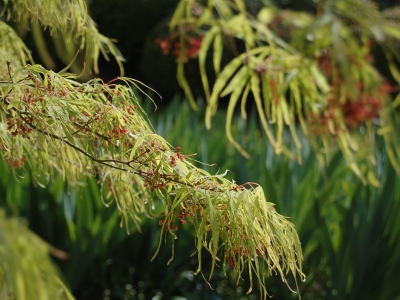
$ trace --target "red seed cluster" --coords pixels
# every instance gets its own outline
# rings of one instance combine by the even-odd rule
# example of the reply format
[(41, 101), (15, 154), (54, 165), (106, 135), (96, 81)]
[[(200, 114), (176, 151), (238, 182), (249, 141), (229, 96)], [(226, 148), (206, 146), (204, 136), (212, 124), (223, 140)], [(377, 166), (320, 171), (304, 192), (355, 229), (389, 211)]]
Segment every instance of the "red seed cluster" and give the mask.
[(386, 83), (381, 85), (378, 90), (370, 93), (365, 93), (362, 83), (359, 83), (357, 87), (359, 95), (356, 99), (346, 99), (345, 103), (340, 103), (339, 98), (339, 83), (334, 84), (334, 91), (328, 98), (328, 106), (320, 113), (316, 113), (310, 112), (308, 122), (311, 127), (313, 135), (331, 135), (336, 136), (340, 131), (340, 120), (337, 115), (338, 110), (342, 114), (346, 128), (355, 128), (378, 117), (382, 106), (382, 100), (386, 97), (387, 93), (391, 91), (391, 87)]
[(55, 97), (55, 92), (53, 88), (49, 85), (46, 89), (47, 92), (49, 96), (53, 97), (54, 95)]
[[(180, 212), (180, 214), (178, 214), (178, 218), (183, 226), (184, 225), (185, 225), (187, 221), (186, 222), (186, 218), (191, 217), (195, 217), (195, 212), (192, 210), (184, 208), (182, 208)], [(200, 208), (198, 207), (197, 206), (196, 211), (200, 212)]]
[[(199, 50), (201, 46), (203, 37), (202, 35), (198, 35), (193, 37), (185, 36), (185, 38), (182, 42), (180, 41), (175, 41), (177, 34), (172, 34), (168, 37), (163, 39), (159, 38), (155, 40), (155, 43), (158, 44), (163, 54), (166, 55), (170, 54), (172, 47), (173, 49), (172, 54), (175, 56), (177, 61), (182, 60), (186, 63), (190, 59), (197, 58)], [(183, 53), (181, 54), (182, 49)]]
[(226, 259), (230, 267), (233, 269), (235, 268), (235, 264), (232, 256), (230, 254), (226, 256)]
[(164, 55), (168, 55), (170, 52), (172, 43), (171, 42), (168, 38), (166, 39), (157, 38), (155, 41), (156, 44), (158, 44), (161, 50)]
[(179, 160), (180, 159), (182, 161), (186, 160), (185, 159), (185, 157), (186, 156), (182, 155), (181, 151), (181, 147), (176, 147), (176, 154)]
[(381, 103), (376, 97), (369, 95), (365, 96), (362, 96), (354, 102), (346, 102), (341, 108), (347, 125), (353, 127), (357, 127), (361, 124), (368, 121), (372, 120), (378, 116), (381, 108)]
[[(180, 210), (168, 215), (166, 219), (166, 215), (163, 211), (160, 216), (163, 218), (159, 221), (159, 225), (163, 226), (165, 232), (178, 230), (178, 226), (174, 223), (179, 220), (182, 225), (186, 225), (188, 221), (193, 223), (195, 219), (197, 219), (204, 223), (204, 211), (207, 207), (205, 200), (200, 200), (200, 203), (196, 204), (189, 198), (184, 200)], [(225, 252), (225, 258), (229, 266), (233, 269), (235, 268), (235, 261), (241, 257), (248, 257), (252, 254), (252, 250), (244, 245)], [(232, 220), (228, 218), (226, 214), (222, 211), (226, 210), (226, 205), (222, 204), (217, 204), (215, 208), (222, 212), (221, 220), (222, 219), (225, 225), (219, 229), (227, 234), (230, 239), (233, 239), (231, 224)], [(264, 257), (268, 249), (264, 246), (255, 249), (255, 255), (258, 257)], [(243, 226), (238, 226), (243, 228), (243, 232), (242, 236), (245, 245), (248, 238), (244, 231)], [(210, 229), (210, 224), (209, 220), (205, 220), (206, 230)]]
[(108, 135), (111, 137), (113, 137), (117, 139), (126, 134), (127, 132), (128, 134), (128, 130), (125, 128), (114, 127), (112, 130), (110, 130)]
[(171, 230), (171, 231), (175, 231), (178, 230), (178, 226), (174, 224), (172, 220), (160, 220), (159, 223), (159, 225), (163, 225), (165, 231), (168, 232)]
[(26, 157), (24, 157), (20, 158), (8, 159), (7, 162), (10, 167), (14, 169), (19, 168), (25, 167), (24, 166), (26, 161), (27, 161)]
[(27, 117), (26, 119), (22, 120), (21, 118), (15, 117), (16, 118), (11, 118), (7, 120), (7, 130), (10, 131), (11, 135), (14, 136), (21, 135), (19, 136), (25, 137), (34, 130), (33, 129), (33, 128), (28, 125), (33, 123), (33, 118), (31, 117)]
[(112, 195), (117, 196), (118, 194), (118, 192), (114, 186), (111, 180), (107, 180), (107, 186), (106, 190), (112, 194)]
[[(198, 212), (198, 216), (201, 220), (204, 216), (201, 206), (197, 204), (193, 204), (193, 201), (187, 198), (184, 202), (184, 207), (181, 208), (180, 211), (173, 214), (173, 217), (167, 220), (163, 219), (159, 221), (159, 224), (164, 226), (164, 229), (171, 227), (172, 229), (170, 230), (176, 230), (179, 228), (175, 225), (174, 224), (176, 219), (178, 219), (182, 225), (188, 224), (187, 223), (187, 221), (193, 222), (193, 220), (197, 215)], [(165, 219), (165, 214), (161, 212), (161, 217), (162, 215)]]
[[(134, 115), (136, 110), (138, 107), (134, 105), (125, 103), (123, 100), (121, 103), (121, 108), (125, 111), (130, 115)], [(118, 93), (120, 93), (119, 91)], [(127, 121), (126, 119), (125, 121)]]
[[(157, 189), (161, 189), (165, 187), (166, 185), (166, 183), (162, 181), (155, 183), (149, 182), (144, 184), (144, 187), (150, 187), (150, 191), (153, 192)], [(151, 181), (150, 179), (149, 181)]]
[[(148, 172), (143, 172), (144, 178), (146, 182), (144, 185), (144, 187), (149, 187), (151, 192), (154, 192), (155, 190), (164, 188), (166, 186), (166, 182), (165, 177), (167, 177), (167, 175), (163, 175), (159, 174), (158, 175), (157, 177), (155, 170), (151, 170)], [(149, 152), (149, 150), (146, 150), (145, 153)]]
[(181, 147), (177, 146), (179, 147), (176, 147), (176, 151), (175, 155), (173, 154), (171, 154), (169, 161), (170, 165), (174, 167), (177, 165), (177, 159), (184, 161), (185, 160), (185, 156), (181, 153)]
[[(229, 253), (225, 255), (225, 258), (229, 266), (233, 269), (235, 268), (235, 258), (238, 257), (243, 257), (243, 256), (247, 257), (251, 254), (250, 253), (249, 249), (244, 246), (239, 246), (234, 249), (234, 253)], [(264, 245), (263, 249), (258, 248), (256, 249), (255, 250), (257, 257), (261, 257), (265, 256), (265, 253), (268, 252), (266, 247)]]
[(170, 165), (174, 167), (175, 167), (177, 163), (176, 164), (176, 160), (175, 156), (171, 155), (170, 160)]
[[(324, 112), (318, 113), (310, 112), (308, 122), (311, 127), (312, 133), (315, 135), (331, 135), (336, 136), (339, 132), (339, 128), (337, 123), (336, 125), (336, 119), (334, 115), (334, 111), (333, 110), (328, 108), (323, 111)], [(328, 125), (330, 121), (333, 121), (334, 123), (333, 133), (329, 128), (329, 125)]]

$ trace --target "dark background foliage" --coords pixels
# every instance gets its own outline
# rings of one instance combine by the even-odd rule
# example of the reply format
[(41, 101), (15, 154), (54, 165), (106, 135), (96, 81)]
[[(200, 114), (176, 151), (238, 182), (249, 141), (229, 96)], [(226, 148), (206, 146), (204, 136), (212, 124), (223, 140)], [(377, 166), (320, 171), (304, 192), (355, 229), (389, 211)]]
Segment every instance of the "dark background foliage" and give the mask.
[[(125, 0), (108, 1), (104, 0), (91, 0), (89, 4), (90, 12), (97, 24), (100, 32), (118, 41), (118, 46), (126, 60), (125, 66), (126, 76), (143, 81), (161, 94), (164, 100), (157, 104), (162, 105), (170, 101), (176, 93), (182, 94), (176, 80), (176, 65), (174, 56), (170, 55), (166, 56), (161, 53), (159, 46), (154, 42), (158, 38), (168, 36), (168, 23), (179, 0), (139, 0), (135, 1)], [(255, 13), (266, 3), (272, 3), (281, 8), (303, 11), (315, 12), (315, 4), (320, 1), (306, 0), (246, 0), (249, 10)], [(186, 68), (187, 76), (196, 96), (204, 96), (198, 69), (198, 64), (196, 60), (190, 60)], [(108, 62), (103, 59), (100, 68), (100, 77), (107, 81), (117, 76), (119, 72), (117, 64)], [(375, 2), (379, 4), (380, 10), (400, 5), (400, 1), (380, 0)], [(385, 76), (390, 77), (388, 70), (384, 70), (386, 65), (382, 55), (374, 55), (383, 58), (375, 63)]]

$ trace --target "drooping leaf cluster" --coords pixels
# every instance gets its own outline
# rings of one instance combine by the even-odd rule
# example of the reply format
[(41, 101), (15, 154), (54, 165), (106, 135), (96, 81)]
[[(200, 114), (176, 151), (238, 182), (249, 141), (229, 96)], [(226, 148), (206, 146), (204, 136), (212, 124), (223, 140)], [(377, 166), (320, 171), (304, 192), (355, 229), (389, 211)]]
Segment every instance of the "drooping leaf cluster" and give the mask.
[[(16, 218), (7, 218), (4, 211), (0, 209), (0, 294), (2, 299), (28, 299), (33, 297), (37, 299), (74, 299), (63, 282), (58, 272), (47, 253), (53, 248), (46, 243), (28, 229), (23, 220)], [(65, 253), (60, 252), (63, 257), (65, 258)]]
[[(172, 146), (153, 131), (137, 101), (136, 94), (143, 85), (134, 80), (122, 77), (108, 83), (95, 79), (85, 83), (76, 82), (76, 76), (64, 71), (56, 73), (37, 65), (25, 64), (31, 60), (27, 48), (11, 28), (2, 21), (0, 25), (6, 34), (0, 38), (0, 50), (6, 59), (0, 63), (0, 156), (19, 177), (25, 170), (30, 169), (34, 183), (42, 186), (52, 180), (58, 172), (69, 185), (78, 185), (84, 182), (85, 177), (94, 176), (100, 185), (105, 205), (116, 204), (125, 223), (132, 219), (138, 227), (142, 216), (157, 217), (154, 212), (155, 201), (161, 201), (165, 208), (160, 224), (161, 232), (160, 247), (167, 233), (175, 239), (180, 226), (194, 226), (196, 234), (195, 241), (199, 263), (198, 272), (202, 270), (201, 258), (203, 250), (209, 251), (213, 261), (211, 275), (216, 265), (230, 265), (239, 277), (244, 272), (255, 275), (262, 294), (267, 296), (264, 281), (269, 274), (278, 274), (284, 280), (289, 272), (296, 278), (305, 279), (301, 267), (302, 255), (300, 243), (292, 223), (277, 213), (272, 204), (266, 201), (263, 191), (257, 184), (239, 185), (224, 178), (223, 174), (212, 175), (194, 166), (182, 148)], [(6, 3), (6, 14), (17, 21), (38, 19), (42, 25), (68, 33), (68, 28), (72, 28), (71, 37), (80, 40), (80, 46), (86, 49), (95, 63), (102, 46), (101, 39), (87, 15), (82, 1), (54, 1), (43, 6), (40, 2), (11, 1)], [(10, 284), (8, 292), (12, 296), (17, 295), (14, 284)], [(65, 19), (70, 19), (72, 25), (66, 26)], [(267, 267), (268, 273), (264, 272), (263, 264)], [(83, 34), (74, 37), (77, 31)], [(19, 278), (9, 277), (16, 282)], [(118, 79), (123, 84), (115, 84)]]
[(99, 73), (98, 62), (100, 52), (109, 61), (109, 53), (115, 58), (123, 74), (123, 64), (124, 58), (112, 40), (99, 33), (94, 22), (88, 14), (86, 3), (84, 0), (71, 0), (41, 1), (37, 0), (31, 1), (19, 0), (13, 1), (5, 0), (2, 14), (4, 15), (7, 21), (11, 21), (17, 24), (19, 31), (25, 32), (29, 29), (32, 31), (33, 37), (40, 56), (48, 68), (55, 68), (55, 63), (47, 48), (43, 34), (42, 29), (48, 29), (53, 39), (56, 52), (59, 57), (66, 65), (70, 64), (70, 66), (73, 70), (82, 72), (82, 66), (79, 66), (75, 60), (78, 52), (83, 52), (83, 57), (82, 59), (85, 64), (85, 69), (83, 72), (91, 72), (93, 68), (95, 73)]
[[(192, 165), (179, 147), (173, 148), (164, 139), (153, 132), (143, 117), (131, 88), (127, 85), (105, 84), (98, 80), (82, 83), (74, 81), (72, 75), (63, 75), (48, 71), (37, 65), (24, 67), (13, 72), (10, 65), (10, 79), (2, 78), (1, 112), (1, 156), (17, 174), (28, 164), (34, 179), (39, 185), (45, 185), (58, 171), (69, 184), (80, 184), (86, 176), (96, 176), (103, 190), (104, 202), (107, 206), (115, 200), (125, 223), (131, 219), (139, 226), (140, 216), (144, 214), (150, 217), (157, 217), (153, 212), (155, 199), (160, 199), (166, 207), (160, 222), (162, 232), (176, 238), (179, 226), (192, 225), (196, 230), (196, 245), (199, 261), (198, 271), (201, 271), (201, 255), (203, 248), (211, 253), (214, 267), (220, 260), (224, 266), (227, 262), (239, 275), (246, 269), (255, 273), (262, 289), (265, 275), (260, 270), (259, 257), (266, 261), (270, 273), (277, 273), (284, 279), (287, 272), (301, 276), (301, 247), (293, 225), (275, 211), (272, 203), (268, 203), (261, 188), (256, 184), (238, 185), (225, 179), (223, 175), (212, 175)], [(128, 83), (137, 84), (132, 80), (120, 78)], [(160, 238), (160, 246), (163, 239), (163, 233)]]
[[(363, 180), (378, 185), (373, 169), (376, 134), (384, 136), (391, 163), (400, 175), (400, 141), (396, 132), (400, 122), (396, 113), (400, 102), (400, 95), (392, 101), (391, 94), (398, 92), (398, 87), (393, 87), (374, 65), (374, 50), (380, 49), (395, 81), (400, 84), (400, 74), (395, 64), (400, 60), (397, 46), (400, 29), (398, 10), (379, 11), (375, 3), (368, 0), (358, 0), (320, 1), (316, 4), (314, 13), (285, 10), (281, 10), (271, 4), (259, 5), (256, 11), (250, 10), (245, 0), (203, 1), (181, 0), (170, 22), (171, 36), (157, 41), (165, 53), (171, 46), (172, 39), (178, 39), (174, 53), (177, 57), (178, 80), (194, 108), (196, 104), (184, 72), (184, 63), (190, 58), (197, 56), (207, 104), (206, 126), (210, 129), (212, 118), (216, 111), (221, 97), (229, 97), (226, 125), (227, 136), (232, 143), (247, 158), (247, 153), (233, 137), (230, 129), (234, 111), (239, 107), (243, 118), (247, 119), (246, 106), (251, 98), (256, 105), (261, 125), (278, 154), (283, 153), (292, 156), (284, 140), (287, 131), (296, 143), (298, 161), (302, 144), (295, 129), (299, 126), (311, 143), (321, 163), (326, 164), (337, 147), (341, 150), (353, 171)], [(217, 78), (211, 89), (208, 77), (207, 62), (211, 61)], [(224, 48), (229, 50), (236, 56), (225, 65), (221, 64)], [(202, 41), (194, 46), (193, 39)]]

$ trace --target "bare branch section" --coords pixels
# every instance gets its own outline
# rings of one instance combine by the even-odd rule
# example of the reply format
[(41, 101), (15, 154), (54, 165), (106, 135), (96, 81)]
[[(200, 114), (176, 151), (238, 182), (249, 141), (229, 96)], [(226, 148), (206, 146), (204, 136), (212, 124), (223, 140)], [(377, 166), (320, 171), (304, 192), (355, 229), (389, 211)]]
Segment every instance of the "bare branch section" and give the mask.
[(125, 222), (131, 218), (138, 226), (141, 215), (154, 216), (154, 201), (162, 201), (165, 208), (160, 217), (161, 233), (160, 242), (166, 233), (176, 238), (181, 226), (194, 226), (196, 234), (196, 246), (199, 258), (198, 272), (201, 272), (201, 253), (205, 248), (213, 257), (213, 269), (219, 260), (223, 267), (228, 263), (239, 276), (245, 271), (255, 274), (264, 296), (267, 296), (261, 264), (266, 263), (270, 274), (279, 274), (285, 282), (288, 271), (296, 278), (305, 279), (301, 267), (302, 255), (301, 246), (293, 225), (284, 217), (278, 214), (271, 203), (266, 201), (262, 188), (255, 184), (239, 185), (226, 179), (221, 175), (212, 175), (194, 166), (184, 154), (184, 149), (173, 147), (160, 136), (153, 132), (146, 120), (144, 111), (140, 108), (135, 91), (140, 90), (139, 82), (126, 78), (118, 78), (124, 84), (104, 83), (98, 79), (85, 83), (77, 83), (71, 75), (51, 72), (37, 65), (29, 65), (14, 71), (9, 63), (7, 75), (0, 79), (1, 102), (0, 145), (0, 155), (12, 168), (19, 170), (28, 164), (35, 180), (42, 184), (47, 183), (57, 171), (71, 185), (82, 183), (86, 176), (96, 176), (99, 180), (106, 205), (115, 201)]

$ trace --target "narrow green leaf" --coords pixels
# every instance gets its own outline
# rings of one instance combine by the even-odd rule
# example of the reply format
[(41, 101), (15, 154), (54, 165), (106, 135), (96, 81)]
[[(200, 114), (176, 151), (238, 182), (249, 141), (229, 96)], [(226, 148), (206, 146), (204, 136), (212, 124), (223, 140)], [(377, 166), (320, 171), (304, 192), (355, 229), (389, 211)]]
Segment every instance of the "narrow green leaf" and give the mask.
[(211, 118), (214, 114), (217, 108), (218, 104), (218, 98), (221, 92), (237, 69), (243, 62), (243, 60), (247, 54), (243, 54), (238, 57), (232, 60), (223, 70), (219, 75), (214, 85), (210, 100), (207, 107), (206, 114), (206, 125), (207, 129), (211, 129)]
[(243, 92), (241, 103), (241, 112), (243, 119), (247, 119), (246, 107), (246, 103), (248, 98), (248, 96), (251, 86), (251, 84), (247, 84), (246, 87)]
[(185, 0), (181, 0), (177, 6), (171, 19), (169, 23), (170, 30), (172, 31), (178, 25), (179, 21), (183, 18), (185, 10), (185, 8), (188, 3), (189, 2)]
[[(232, 119), (234, 114), (234, 110), (241, 94), (248, 81), (249, 75), (250, 75), (245, 65), (235, 76), (235, 80), (237, 77), (235, 88), (232, 93), (229, 102), (226, 119), (226, 134), (228, 139), (236, 148), (242, 155), (248, 159), (251, 157), (235, 140), (232, 135), (231, 129)], [(240, 79), (238, 75), (241, 75)]]
[(67, 126), (62, 123), (63, 130), (65, 135), (66, 135), (67, 140), (71, 143), (74, 143), (75, 142), (73, 137)]
[[(194, 98), (189, 85), (186, 79), (186, 77), (184, 73), (184, 64), (182, 59), (178, 62), (177, 71), (177, 77), (179, 85), (182, 87), (192, 109), (196, 111), (199, 109), (197, 104)], [(182, 52), (181, 55), (182, 57)]]
[[(217, 26), (213, 26), (205, 35), (202, 41), (201, 46), (199, 50), (199, 64), (200, 74), (203, 85), (204, 90), (207, 102), (209, 102), (210, 97), (210, 93), (207, 73), (206, 72), (206, 60), (208, 51), (210, 47), (211, 43), (215, 36), (216, 34), (218, 37), (218, 33), (221, 29)], [(214, 48), (214, 52), (215, 54), (215, 50)]]
[(213, 47), (213, 58), (214, 68), (217, 75), (220, 73), (220, 69), (223, 51), (223, 47), (222, 34), (220, 33), (215, 36)]
[(263, 128), (266, 133), (268, 138), (273, 146), (276, 148), (276, 142), (270, 130), (268, 122), (266, 119), (264, 110), (262, 104), (262, 102), (260, 94), (259, 79), (257, 75), (253, 74), (250, 81), (251, 83), (251, 90), (254, 96), (257, 108)]
[(321, 90), (324, 94), (325, 93), (329, 92), (330, 88), (330, 87), (324, 75), (318, 70), (316, 65), (314, 64), (310, 66), (310, 68), (311, 72), (318, 86)]
[(249, 73), (248, 67), (243, 65), (230, 81), (221, 93), (220, 96), (220, 97), (224, 97), (229, 94), (236, 90), (238, 86), (238, 84), (242, 81), (244, 77), (248, 77)]

